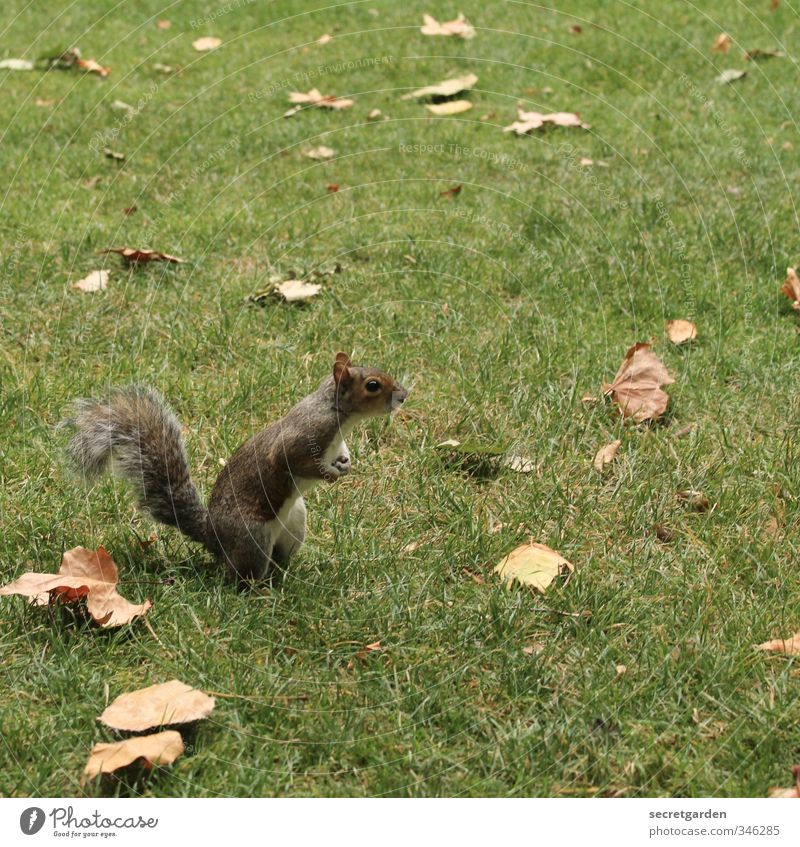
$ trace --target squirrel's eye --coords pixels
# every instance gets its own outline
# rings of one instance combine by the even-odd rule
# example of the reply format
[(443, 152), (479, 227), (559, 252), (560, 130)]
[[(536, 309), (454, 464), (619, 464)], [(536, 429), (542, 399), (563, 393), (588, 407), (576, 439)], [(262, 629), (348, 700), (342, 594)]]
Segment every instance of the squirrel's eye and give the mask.
[(373, 393), (379, 391), (381, 388), (381, 383), (377, 380), (371, 379), (366, 382), (365, 387), (367, 391)]

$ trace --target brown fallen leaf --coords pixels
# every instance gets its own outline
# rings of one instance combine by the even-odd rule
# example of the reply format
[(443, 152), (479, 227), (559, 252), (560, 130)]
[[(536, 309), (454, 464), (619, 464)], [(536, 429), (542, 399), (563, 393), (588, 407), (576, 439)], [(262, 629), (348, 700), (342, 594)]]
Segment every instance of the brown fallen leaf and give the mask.
[(615, 440), (610, 443), (600, 448), (595, 456), (593, 466), (598, 472), (602, 472), (606, 466), (614, 460), (621, 445), (622, 440)]
[(326, 189), (327, 189), (328, 193), (336, 193), (340, 190), (340, 185), (336, 183), (332, 183), (327, 185)]
[(792, 308), (796, 310), (800, 310), (800, 279), (795, 268), (787, 267), (787, 276), (780, 290), (784, 294), (792, 301)]
[(757, 645), (757, 649), (767, 652), (772, 652), (781, 653), (787, 655), (800, 655), (800, 631), (787, 639), (777, 639), (765, 642)]
[[(354, 104), (354, 100), (345, 98), (340, 98), (333, 95), (324, 95), (317, 89), (315, 88), (306, 93), (298, 92), (290, 92), (289, 97), (290, 102), (301, 107), (305, 106), (338, 110), (349, 108)], [(294, 112), (299, 110), (291, 110), (287, 115), (296, 113)]]
[(331, 41), (333, 37), (329, 33), (325, 33), (317, 39), (316, 44), (323, 45)]
[(76, 282), (71, 284), (72, 288), (88, 293), (99, 291), (106, 289), (108, 283), (109, 273), (107, 270), (97, 270), (91, 272), (88, 276)]
[(790, 798), (795, 799), (800, 798), (800, 764), (796, 764), (791, 769), (791, 773), (795, 780), (795, 785), (789, 788), (771, 788), (768, 795), (769, 798)]
[(747, 74), (748, 72), (737, 69), (726, 69), (719, 74), (714, 80), (720, 85), (729, 84), (735, 81), (743, 79)]
[[(375, 641), (360, 648), (355, 654), (354, 658), (362, 660), (366, 658), (371, 653), (382, 651), (381, 641)], [(348, 664), (348, 668), (352, 668), (352, 662)]]
[(149, 768), (155, 765), (168, 765), (175, 761), (184, 751), (184, 745), (180, 732), (168, 730), (150, 735), (138, 736), (114, 743), (98, 743), (92, 749), (83, 773), (84, 780), (94, 779), (101, 774), (110, 773), (139, 761)]
[(718, 53), (727, 54), (732, 44), (732, 39), (730, 35), (724, 32), (717, 35), (712, 45), (711, 50)]
[(123, 208), (123, 214), (127, 217), (132, 215), (138, 211), (138, 207), (135, 203), (133, 206)]
[(697, 339), (697, 330), (695, 324), (689, 321), (682, 319), (667, 320), (666, 329), (668, 338), (674, 344), (678, 345)]
[(221, 39), (216, 37), (202, 37), (195, 40), (192, 44), (193, 47), (196, 51), (201, 52), (209, 51), (215, 49), (221, 45)]
[(114, 150), (110, 148), (104, 148), (103, 152), (106, 157), (110, 159), (120, 161), (124, 161), (126, 157), (125, 154)]
[(286, 302), (298, 302), (308, 300), (317, 295), (323, 287), (319, 284), (306, 282), (299, 280), (287, 280), (277, 284), (274, 289), (274, 293), (279, 297)]
[(335, 150), (324, 145), (317, 146), (319, 147), (308, 149), (303, 151), (303, 155), (314, 160), (320, 161), (329, 159), (335, 157)]
[(629, 417), (638, 423), (659, 418), (666, 410), (669, 401), (669, 397), (660, 387), (674, 382), (663, 364), (651, 350), (649, 343), (636, 343), (628, 350), (613, 382), (604, 392), (616, 402), (625, 418)]
[(467, 21), (462, 13), (459, 13), (458, 17), (451, 21), (440, 23), (430, 15), (423, 14), (424, 23), (420, 30), (423, 35), (432, 36), (452, 36), (459, 37), (463, 39), (472, 39), (475, 35), (475, 30)]
[(535, 129), (539, 129), (546, 125), (551, 125), (565, 127), (573, 127), (585, 129), (589, 129), (590, 125), (582, 122), (578, 114), (567, 112), (543, 113), (535, 111), (526, 111), (518, 107), (518, 120), (504, 128), (503, 132), (513, 132), (519, 135), (524, 135)]
[(162, 19), (157, 22), (157, 27), (162, 30), (170, 29), (172, 25), (170, 20)]
[(367, 119), (371, 121), (376, 120), (384, 116), (380, 109), (375, 108), (368, 113)]
[(432, 114), (438, 116), (448, 116), (462, 113), (471, 109), (474, 105), (468, 100), (458, 99), (460, 100), (450, 100), (440, 103), (435, 103), (425, 104), (425, 109)]
[(479, 79), (476, 75), (471, 73), (460, 77), (451, 78), (437, 84), (423, 87), (415, 90), (402, 96), (401, 99), (405, 100), (431, 98), (444, 98), (451, 97), (463, 91), (470, 90)]
[(462, 573), (469, 578), (475, 583), (481, 585), (485, 584), (485, 580), (482, 575), (479, 574), (472, 571), (467, 568), (462, 568)]
[(558, 553), (545, 545), (531, 542), (517, 547), (494, 568), (494, 572), (507, 582), (509, 590), (514, 580), (533, 587), (543, 594), (559, 574), (575, 572), (574, 566)]
[(688, 505), (697, 512), (705, 512), (709, 510), (711, 504), (708, 498), (700, 491), (690, 489), (686, 489), (677, 492), (677, 498)]
[(582, 26), (575, 24), (568, 26), (568, 31), (572, 34), (577, 35), (583, 33)]
[(754, 60), (782, 57), (786, 56), (783, 52), (772, 50), (765, 50), (756, 48), (756, 49), (749, 50), (744, 53), (744, 59), (747, 61), (756, 61)]
[(105, 725), (113, 729), (132, 732), (141, 732), (156, 727), (173, 725), (197, 721), (205, 718), (213, 711), (216, 699), (176, 679), (168, 682), (154, 685), (118, 696), (103, 712), (98, 719)]
[(109, 67), (105, 67), (96, 62), (94, 59), (85, 60), (78, 58), (75, 63), (78, 68), (88, 73), (94, 73), (104, 78), (110, 74), (111, 70)]
[(38, 107), (52, 107), (57, 102), (53, 99), (43, 98), (37, 98), (35, 101), (35, 105)]
[(440, 191), (439, 194), (442, 197), (449, 198), (451, 199), (459, 194), (463, 188), (462, 183), (453, 187)]
[(109, 248), (98, 251), (98, 254), (103, 254), (114, 253), (119, 254), (126, 263), (131, 264), (144, 264), (153, 261), (162, 261), (170, 263), (182, 263), (186, 260), (161, 252), (147, 249), (140, 249), (125, 247), (119, 248)]
[(96, 552), (82, 547), (76, 547), (64, 553), (58, 574), (27, 572), (11, 583), (0, 588), (0, 596), (18, 595), (28, 597), (35, 605), (46, 605), (58, 601), (69, 603), (85, 598), (88, 612), (96, 623), (104, 627), (116, 627), (130, 622), (136, 617), (146, 614), (152, 605), (149, 599), (138, 605), (131, 603), (117, 592), (118, 570), (109, 553), (101, 546)]

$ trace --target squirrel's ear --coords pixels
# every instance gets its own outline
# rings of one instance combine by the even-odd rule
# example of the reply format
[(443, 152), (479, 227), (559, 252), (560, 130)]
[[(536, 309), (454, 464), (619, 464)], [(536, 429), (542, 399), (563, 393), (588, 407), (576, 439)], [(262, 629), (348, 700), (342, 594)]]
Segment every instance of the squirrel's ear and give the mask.
[(341, 352), (337, 354), (335, 362), (333, 366), (333, 375), (335, 384), (338, 386), (343, 382), (347, 383), (350, 379), (350, 375), (348, 367), (351, 363), (348, 355)]

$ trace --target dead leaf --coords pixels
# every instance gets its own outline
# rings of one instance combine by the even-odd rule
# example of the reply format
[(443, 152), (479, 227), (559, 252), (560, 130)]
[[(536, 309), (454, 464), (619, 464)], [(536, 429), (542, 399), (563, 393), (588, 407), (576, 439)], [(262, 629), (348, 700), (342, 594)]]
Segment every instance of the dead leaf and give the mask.
[(572, 34), (576, 35), (581, 34), (583, 30), (581, 26), (576, 24), (568, 26), (568, 31)]
[(788, 267), (786, 272), (787, 276), (780, 290), (792, 301), (792, 308), (796, 310), (800, 310), (800, 279), (795, 268)]
[(324, 145), (320, 145), (320, 146), (306, 150), (302, 154), (314, 160), (326, 160), (332, 158), (335, 154), (334, 150)]
[(461, 184), (439, 192), (439, 196), (449, 198), (451, 199), (456, 196), (461, 192), (463, 186)]
[(206, 718), (213, 711), (216, 699), (176, 679), (168, 682), (154, 685), (118, 696), (103, 712), (98, 719), (105, 725), (113, 729), (132, 732), (141, 732), (156, 727), (188, 723)]
[(37, 98), (35, 101), (35, 105), (38, 107), (52, 107), (57, 102), (53, 99), (45, 98)]
[(123, 208), (123, 212), (126, 217), (130, 216), (138, 211), (138, 206), (134, 204), (133, 206)]
[(36, 605), (46, 605), (58, 601), (69, 603), (85, 598), (88, 612), (96, 623), (104, 627), (119, 626), (130, 622), (136, 617), (146, 614), (152, 605), (148, 599), (139, 605), (130, 603), (117, 592), (118, 570), (110, 555), (102, 546), (95, 552), (82, 547), (76, 547), (64, 553), (58, 574), (27, 572), (13, 582), (0, 588), (0, 596), (19, 595), (27, 597)]
[(524, 456), (513, 455), (503, 456), (500, 463), (505, 467), (513, 471), (520, 473), (530, 473), (535, 471), (536, 467), (535, 463), (531, 458)]
[(615, 666), (616, 678), (623, 676), (627, 671), (627, 667), (623, 664), (618, 664)]
[(177, 72), (178, 68), (162, 63), (158, 62), (153, 64), (153, 69), (158, 72), (164, 74), (172, 74)]
[(481, 585), (485, 584), (484, 578), (479, 574), (472, 571), (467, 568), (462, 568), (462, 573), (466, 576), (470, 578), (474, 583)]
[(621, 445), (621, 440), (615, 440), (599, 449), (594, 459), (594, 467), (598, 472), (602, 472), (606, 466), (614, 460)]
[(423, 87), (406, 94), (400, 98), (404, 100), (429, 98), (444, 98), (451, 97), (463, 91), (469, 90), (478, 82), (478, 77), (474, 74), (468, 74), (461, 77), (451, 78), (437, 84)]
[(184, 751), (184, 744), (180, 732), (169, 730), (154, 734), (134, 737), (114, 743), (98, 743), (92, 749), (83, 774), (84, 780), (94, 779), (101, 774), (111, 773), (141, 760), (146, 767), (172, 764)]
[(97, 270), (91, 272), (88, 276), (72, 284), (71, 287), (88, 293), (99, 291), (106, 289), (108, 283), (109, 273), (107, 270)]
[(299, 280), (286, 280), (276, 285), (274, 289), (274, 293), (286, 302), (295, 302), (306, 301), (317, 295), (323, 287), (319, 284), (306, 282)]
[(674, 319), (667, 322), (666, 326), (667, 336), (672, 343), (678, 345), (697, 339), (697, 330), (695, 324), (689, 321), (682, 319)]
[(765, 642), (757, 645), (757, 649), (767, 652), (781, 653), (787, 655), (800, 655), (800, 631), (787, 639), (777, 639)]
[(747, 61), (753, 61), (761, 59), (765, 59), (786, 56), (783, 52), (772, 50), (764, 50), (756, 48), (745, 52), (743, 57)]
[(542, 642), (536, 642), (522, 648), (522, 652), (526, 655), (537, 655), (545, 650), (545, 646)]
[(719, 84), (728, 84), (741, 79), (745, 77), (748, 72), (736, 69), (727, 69), (716, 77), (716, 82)]
[(215, 49), (221, 45), (221, 39), (216, 37), (202, 37), (193, 41), (192, 45), (195, 50), (201, 52), (209, 51)]
[(533, 587), (543, 594), (559, 574), (574, 572), (574, 566), (558, 553), (545, 545), (531, 542), (518, 547), (507, 556), (493, 569), (507, 584), (510, 589), (514, 580)]
[(368, 120), (377, 120), (383, 116), (381, 110), (376, 108), (376, 109), (371, 110), (367, 116)]
[(451, 100), (440, 103), (434, 103), (426, 104), (425, 107), (429, 112), (437, 116), (447, 116), (462, 113), (471, 109), (474, 105), (468, 100), (458, 99), (460, 100)]
[[(360, 648), (355, 654), (355, 658), (362, 660), (366, 658), (371, 653), (381, 651), (382, 649), (380, 641), (375, 641)], [(352, 667), (352, 665), (348, 665), (348, 667)]]
[(88, 73), (94, 73), (104, 78), (110, 74), (111, 70), (109, 67), (105, 67), (101, 65), (93, 59), (85, 60), (78, 58), (76, 62), (77, 67)]
[(106, 157), (115, 160), (120, 161), (124, 161), (126, 157), (124, 153), (118, 152), (113, 150), (109, 148), (104, 148), (103, 152)]
[(157, 22), (157, 27), (162, 30), (170, 29), (172, 25), (170, 20), (162, 19)]
[(424, 23), (420, 30), (423, 35), (432, 36), (452, 36), (459, 37), (463, 39), (472, 39), (475, 35), (475, 30), (467, 21), (462, 13), (459, 13), (458, 17), (451, 21), (440, 23), (430, 15), (423, 14)]
[(722, 31), (715, 39), (712, 45), (712, 51), (724, 54), (727, 54), (732, 44), (732, 39), (730, 35)]
[(97, 252), (101, 254), (115, 253), (120, 255), (127, 264), (145, 264), (152, 261), (162, 261), (170, 263), (182, 263), (186, 260), (158, 251), (124, 247), (120, 248), (108, 248)]
[(589, 129), (590, 125), (582, 122), (578, 114), (566, 112), (544, 113), (533, 111), (528, 112), (518, 107), (518, 120), (504, 128), (504, 132), (514, 132), (519, 135), (523, 135), (533, 130), (538, 129), (546, 125), (552, 125), (564, 127), (573, 127), (585, 129)]
[[(306, 93), (298, 92), (290, 92), (289, 97), (290, 102), (301, 107), (305, 106), (338, 110), (349, 108), (354, 104), (354, 100), (345, 98), (340, 98), (333, 95), (324, 95), (317, 89), (315, 88)], [(285, 116), (296, 113), (299, 109), (288, 111)]]
[(30, 71), (34, 70), (34, 63), (28, 60), (10, 58), (0, 61), (0, 69), (3, 69), (17, 71)]
[(316, 44), (323, 45), (331, 41), (333, 37), (329, 33), (325, 33), (317, 39)]
[(637, 343), (628, 350), (612, 384), (605, 391), (606, 396), (610, 394), (621, 410), (625, 418), (631, 417), (638, 423), (659, 418), (665, 412), (670, 398), (660, 387), (674, 382), (664, 365), (651, 350), (649, 343)]
[(326, 188), (329, 193), (336, 193), (340, 190), (340, 185), (336, 183), (330, 183), (332, 184), (328, 184)]
[(795, 785), (790, 788), (773, 788), (769, 791), (768, 798), (800, 798), (800, 763), (791, 767), (791, 773), (795, 780)]
[(710, 500), (700, 491), (689, 489), (679, 491), (676, 495), (678, 499), (687, 504), (697, 512), (705, 512), (709, 510), (710, 506)]

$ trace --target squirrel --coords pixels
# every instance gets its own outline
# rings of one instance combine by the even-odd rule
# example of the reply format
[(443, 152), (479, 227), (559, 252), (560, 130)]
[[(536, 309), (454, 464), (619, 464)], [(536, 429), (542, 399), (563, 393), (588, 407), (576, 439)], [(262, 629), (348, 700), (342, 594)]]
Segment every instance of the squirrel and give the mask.
[(366, 418), (388, 414), (400, 408), (409, 392), (399, 383), (381, 370), (353, 365), (348, 354), (338, 352), (332, 370), (315, 391), (301, 400), (284, 417), (250, 438), (234, 452), (218, 476), (206, 507), (192, 480), (180, 423), (158, 393), (139, 384), (113, 390), (106, 402), (89, 399), (75, 400), (74, 417), (63, 423), (75, 431), (67, 447), (72, 466), (87, 480), (98, 476), (109, 468), (134, 486), (138, 504), (157, 521), (172, 526), (202, 545), (241, 580), (262, 579), (273, 564), (284, 568), (306, 538), (306, 510), (303, 494), (320, 481), (332, 482), (351, 471), (351, 457), (344, 440), (355, 425)]

